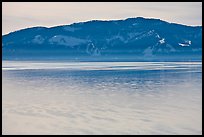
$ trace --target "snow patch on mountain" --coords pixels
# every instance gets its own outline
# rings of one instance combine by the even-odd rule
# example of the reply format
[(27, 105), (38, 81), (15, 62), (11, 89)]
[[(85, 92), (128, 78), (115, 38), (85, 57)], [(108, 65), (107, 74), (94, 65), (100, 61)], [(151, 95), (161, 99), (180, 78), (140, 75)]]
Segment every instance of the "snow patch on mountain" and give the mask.
[(36, 35), (32, 41), (33, 43), (38, 44), (43, 44), (43, 43), (45, 39), (40, 35)]
[(187, 42), (190, 46), (192, 42), (189, 40), (184, 41)]
[(159, 33), (158, 35), (156, 32), (156, 37), (160, 39)]
[(57, 35), (49, 39), (50, 44), (55, 44), (68, 46), (72, 47), (75, 46), (82, 44), (84, 44), (88, 41), (86, 40), (77, 38), (69, 36)]
[(189, 40), (186, 40), (182, 43), (177, 43), (181, 46), (184, 47), (188, 46), (187, 47), (191, 45), (193, 43)]
[(134, 33), (129, 33), (127, 34), (130, 40), (131, 39), (132, 39), (139, 36), (143, 33), (145, 32), (132, 32)]
[(121, 36), (119, 34), (114, 36), (113, 36), (110, 38), (106, 39), (106, 40), (108, 43), (114, 40), (119, 40), (125, 42), (125, 39)]
[(165, 43), (165, 39), (163, 37), (160, 41), (159, 39), (160, 44), (164, 44)]
[(100, 56), (101, 54), (99, 50), (93, 43), (89, 43), (87, 46), (86, 52), (90, 55), (95, 56)]
[(156, 34), (156, 38), (160, 39), (159, 40), (159, 43), (162, 44), (166, 43), (165, 42), (165, 38), (161, 38), (161, 37), (157, 32)]
[(188, 44), (178, 43), (179, 45), (184, 47), (185, 46), (190, 46)]
[(138, 23), (134, 23), (131, 25), (135, 26), (139, 24)]
[(135, 40), (138, 40), (143, 38), (146, 37), (152, 36), (154, 34), (154, 30), (150, 30), (150, 31), (144, 33), (138, 37), (135, 38)]

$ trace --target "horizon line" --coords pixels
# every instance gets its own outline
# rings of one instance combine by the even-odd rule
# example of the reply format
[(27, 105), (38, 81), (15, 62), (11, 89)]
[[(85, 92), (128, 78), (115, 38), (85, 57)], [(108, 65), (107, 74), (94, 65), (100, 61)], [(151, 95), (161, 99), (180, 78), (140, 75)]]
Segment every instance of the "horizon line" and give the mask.
[(95, 21), (105, 21), (103, 22), (108, 21), (106, 22), (111, 21), (124, 21), (128, 19), (133, 19), (140, 18), (147, 19), (158, 20), (168, 23), (172, 24), (176, 24), (185, 26), (190, 27), (202, 27), (202, 23), (201, 25), (189, 25), (180, 23), (172, 22), (167, 21), (159, 18), (149, 17), (137, 16), (137, 17), (119, 18), (121, 19), (93, 19), (81, 21), (71, 23), (67, 24), (61, 24), (50, 26), (44, 26), (38, 25), (25, 28), (23, 28), (13, 31), (3, 34), (2, 35), (2, 36), (9, 35), (11, 33), (17, 32), (23, 30), (33, 28), (39, 28), (37, 27), (41, 28), (39, 27), (45, 28), (49, 28), (47, 29), (52, 28), (65, 26), (69, 26), (75, 24), (85, 23)]

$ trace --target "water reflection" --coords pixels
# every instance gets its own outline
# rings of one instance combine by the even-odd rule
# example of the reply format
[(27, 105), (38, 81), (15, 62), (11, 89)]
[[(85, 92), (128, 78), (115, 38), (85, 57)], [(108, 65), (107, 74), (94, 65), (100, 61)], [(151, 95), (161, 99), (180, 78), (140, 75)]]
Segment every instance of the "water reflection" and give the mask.
[(3, 69), (3, 134), (201, 134), (202, 121), (202, 77), (201, 64), (199, 63), (143, 63), (112, 63), (88, 63), (76, 64), (72, 63), (73, 68), (66, 63), (60, 65), (55, 63), (52, 68), (50, 63), (48, 68), (46, 63), (36, 67), (36, 62), (26, 66), (26, 63), (11, 63), (6, 62), (3, 68), (9, 68), (12, 64), (14, 69)]

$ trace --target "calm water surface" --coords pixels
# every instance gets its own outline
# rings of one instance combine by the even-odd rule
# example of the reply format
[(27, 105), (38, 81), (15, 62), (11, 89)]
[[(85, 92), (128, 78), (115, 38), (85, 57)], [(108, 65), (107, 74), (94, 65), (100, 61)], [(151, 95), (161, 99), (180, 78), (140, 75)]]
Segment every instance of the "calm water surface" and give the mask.
[(2, 69), (3, 75), (2, 80), (3, 88), (2, 92), (3, 98), (2, 103), (2, 130), (3, 134), (202, 134), (202, 62), (79, 62), (40, 62), (2, 61), (3, 65)]

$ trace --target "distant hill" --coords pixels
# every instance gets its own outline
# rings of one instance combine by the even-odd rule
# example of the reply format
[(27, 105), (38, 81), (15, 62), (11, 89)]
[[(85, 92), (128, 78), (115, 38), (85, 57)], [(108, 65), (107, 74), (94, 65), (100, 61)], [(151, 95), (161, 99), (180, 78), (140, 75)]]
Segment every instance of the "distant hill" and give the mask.
[(159, 19), (148, 19), (140, 17), (135, 18), (130, 18), (123, 20), (102, 21), (98, 20), (76, 23), (70, 25), (58, 26), (49, 28), (43, 27), (36, 27), (24, 29), (2, 36), (2, 47), (3, 59), (16, 60), (37, 60), (50, 59), (59, 60), (66, 59), (64, 60), (95, 61), (183, 61), (202, 60), (202, 26), (197, 26), (195, 27), (166, 22)]

